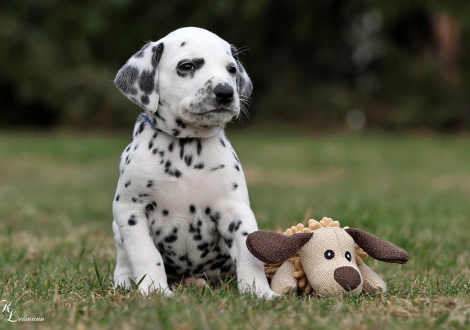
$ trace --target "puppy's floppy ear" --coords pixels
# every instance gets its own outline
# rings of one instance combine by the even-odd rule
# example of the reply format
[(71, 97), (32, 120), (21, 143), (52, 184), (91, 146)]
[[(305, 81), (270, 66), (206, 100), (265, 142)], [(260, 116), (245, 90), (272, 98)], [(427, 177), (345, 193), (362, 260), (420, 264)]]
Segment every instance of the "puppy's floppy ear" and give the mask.
[(357, 245), (358, 245), (374, 259), (386, 262), (392, 263), (405, 264), (408, 260), (410, 256), (406, 251), (399, 247), (387, 241), (381, 239), (369, 233), (359, 229), (351, 228), (344, 229), (354, 240)]
[(296, 254), (305, 243), (309, 241), (313, 234), (314, 233), (301, 233), (288, 236), (279, 233), (266, 231), (255, 231), (247, 236), (246, 244), (249, 251), (258, 259), (266, 263), (273, 264), (284, 261)]
[(238, 51), (236, 47), (233, 45), (231, 45), (231, 51), (232, 55), (236, 61), (237, 65), (237, 84), (238, 92), (242, 99), (243, 98), (249, 98), (251, 95), (253, 88), (252, 82), (242, 64), (239, 59), (238, 55)]
[(130, 58), (127, 62), (118, 72), (114, 81), (115, 86), (129, 99), (144, 109), (153, 113), (157, 110), (159, 99), (158, 70), (157, 68), (164, 49), (164, 42), (149, 42), (140, 50)]

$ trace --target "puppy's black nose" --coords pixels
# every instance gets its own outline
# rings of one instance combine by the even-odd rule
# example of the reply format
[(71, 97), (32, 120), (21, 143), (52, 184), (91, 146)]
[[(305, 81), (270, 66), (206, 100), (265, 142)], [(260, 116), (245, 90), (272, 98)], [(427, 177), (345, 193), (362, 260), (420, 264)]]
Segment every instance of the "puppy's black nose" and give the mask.
[(225, 104), (232, 102), (233, 100), (234, 91), (232, 87), (226, 85), (218, 84), (213, 90), (214, 93), (218, 102)]

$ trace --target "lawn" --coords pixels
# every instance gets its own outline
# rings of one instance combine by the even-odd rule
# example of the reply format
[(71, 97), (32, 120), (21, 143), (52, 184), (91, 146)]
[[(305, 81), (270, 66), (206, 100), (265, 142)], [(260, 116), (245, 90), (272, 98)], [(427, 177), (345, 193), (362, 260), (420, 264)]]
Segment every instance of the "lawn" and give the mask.
[(279, 329), (295, 328), (342, 329), (469, 329), (470, 320), (470, 136), (368, 134), (364, 135), (334, 134), (313, 135), (286, 128), (252, 129), (228, 130), (228, 135), (242, 162), (249, 188), (251, 204), (261, 229), (283, 229), (302, 221), (306, 212), (319, 221), (324, 215), (340, 221), (342, 225), (364, 229), (407, 250), (412, 256), (406, 265), (387, 264), (368, 258), (365, 262), (384, 278), (390, 290), (382, 295), (349, 295), (330, 299), (290, 296), (270, 301), (261, 301), (237, 293), (234, 278), (201, 291), (174, 285), (175, 298), (166, 299), (154, 294), (147, 298), (134, 291), (128, 292), (112, 289), (115, 252), (111, 229), (111, 205), (118, 177), (118, 162), (120, 154), (130, 139), (130, 132), (121, 134), (14, 133), (0, 132), (0, 299), (11, 303), (8, 310), (16, 312), (12, 318), (45, 318), (42, 322), (3, 322), (7, 316), (4, 302), (0, 328), (21, 329)]

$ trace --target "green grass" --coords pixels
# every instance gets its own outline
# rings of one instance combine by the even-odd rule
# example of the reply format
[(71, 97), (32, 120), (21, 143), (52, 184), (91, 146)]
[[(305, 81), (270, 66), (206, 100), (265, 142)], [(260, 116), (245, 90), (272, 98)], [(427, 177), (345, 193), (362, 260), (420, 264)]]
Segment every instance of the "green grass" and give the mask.
[(234, 279), (212, 285), (203, 291), (174, 286), (175, 297), (169, 300), (154, 294), (147, 299), (136, 292), (113, 291), (111, 284), (115, 253), (111, 229), (111, 203), (117, 182), (119, 156), (130, 138), (130, 134), (81, 134), (0, 133), (0, 299), (9, 301), (19, 317), (44, 317), (44, 322), (0, 322), (11, 329), (114, 329), (276, 329), (299, 328), (334, 329), (468, 329), (470, 325), (470, 142), (469, 136), (359, 135), (333, 134), (316, 136), (281, 128), (261, 131), (247, 130), (229, 131), (228, 135), (242, 162), (248, 183), (252, 207), (261, 229), (285, 228), (301, 221), (309, 208), (313, 218), (332, 217), (345, 226), (361, 228), (405, 248), (412, 257), (406, 265), (388, 264), (366, 259), (366, 263), (383, 276), (390, 288), (386, 294), (374, 296), (361, 295), (324, 299), (290, 296), (270, 301), (261, 301), (238, 294)]

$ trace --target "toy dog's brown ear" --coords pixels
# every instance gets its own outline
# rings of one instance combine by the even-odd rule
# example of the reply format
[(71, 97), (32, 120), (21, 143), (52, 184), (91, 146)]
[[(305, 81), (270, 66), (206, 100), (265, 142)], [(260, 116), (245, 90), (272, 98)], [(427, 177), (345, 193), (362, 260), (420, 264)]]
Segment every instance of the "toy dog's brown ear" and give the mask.
[(399, 247), (387, 241), (381, 239), (369, 233), (359, 229), (351, 228), (344, 229), (363, 250), (369, 254), (374, 259), (386, 262), (392, 263), (405, 264), (408, 260), (410, 256), (406, 251)]
[(258, 259), (266, 263), (273, 264), (285, 261), (291, 257), (312, 237), (313, 233), (301, 233), (288, 236), (279, 233), (266, 231), (255, 231), (247, 236), (246, 244), (249, 251)]

